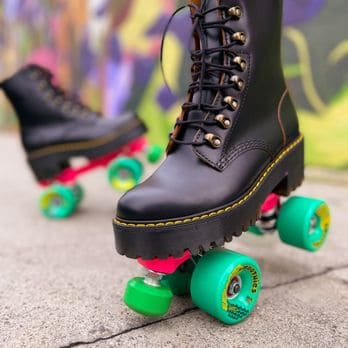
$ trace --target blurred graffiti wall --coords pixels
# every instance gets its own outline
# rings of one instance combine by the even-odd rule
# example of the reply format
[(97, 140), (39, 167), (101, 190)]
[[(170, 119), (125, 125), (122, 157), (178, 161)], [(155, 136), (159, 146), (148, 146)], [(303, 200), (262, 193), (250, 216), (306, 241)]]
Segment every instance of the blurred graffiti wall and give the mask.
[[(185, 95), (185, 86), (189, 79), (189, 43), (190, 23), (188, 12), (184, 10), (175, 17), (166, 36), (163, 59), (164, 70), (170, 89), (165, 85), (158, 59), (163, 31), (173, 11), (186, 1), (163, 0), (0, 0), (0, 79), (6, 78), (27, 62), (38, 63), (52, 70), (60, 84), (71, 93), (80, 96), (82, 100), (108, 117), (115, 117), (124, 110), (130, 108), (138, 111), (149, 127), (151, 140), (164, 144)], [(307, 138), (307, 163), (339, 168), (348, 167), (348, 65), (348, 34), (346, 30), (346, 14), (348, 10), (348, 2), (341, 0), (284, 0), (284, 67), (289, 86), (299, 111), (302, 127)], [(0, 128), (13, 128), (16, 124), (12, 109), (0, 93)]]

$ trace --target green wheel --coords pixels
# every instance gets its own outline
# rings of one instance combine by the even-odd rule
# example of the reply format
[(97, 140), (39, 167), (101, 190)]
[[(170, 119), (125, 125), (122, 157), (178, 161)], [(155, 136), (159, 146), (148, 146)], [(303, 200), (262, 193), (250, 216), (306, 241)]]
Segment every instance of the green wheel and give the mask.
[(124, 157), (120, 157), (111, 164), (108, 170), (108, 179), (111, 185), (115, 190), (124, 192), (134, 187), (139, 184), (143, 174), (143, 167), (140, 161), (134, 158)]
[(190, 287), (192, 275), (195, 266), (192, 260), (188, 260), (176, 270), (176, 272), (172, 274), (164, 276), (162, 280), (162, 283), (168, 286), (171, 290), (174, 295), (179, 296), (184, 296), (190, 294)]
[(152, 145), (148, 147), (147, 152), (147, 160), (151, 163), (157, 163), (161, 158), (163, 154), (162, 148), (160, 146), (156, 145)]
[(84, 197), (84, 191), (83, 187), (79, 184), (75, 184), (72, 189), (74, 189), (73, 190), (75, 197), (77, 206), (78, 205), (80, 204)]
[(146, 283), (144, 278), (137, 277), (130, 280), (127, 285), (124, 297), (124, 301), (128, 307), (136, 312), (146, 316), (157, 317), (165, 315), (168, 311), (170, 307), (173, 298), (173, 294), (169, 288), (169, 287), (164, 284), (160, 283), (156, 285), (151, 285)]
[(256, 261), (249, 257), (235, 252), (224, 249), (215, 249), (204, 255), (198, 263), (193, 273), (191, 283), (191, 294), (193, 302), (201, 309), (226, 324), (230, 325), (237, 324), (249, 316), (256, 304), (260, 293), (262, 279), (260, 269)]
[(75, 194), (74, 189), (66, 186), (60, 185), (54, 185), (44, 191), (41, 195), (39, 201), (40, 208), (42, 212), (46, 217), (56, 219), (62, 219), (70, 216), (75, 210), (77, 206), (77, 202)]
[(325, 202), (321, 200), (302, 197), (291, 197), (285, 202), (280, 211), (277, 223), (277, 228), (281, 239), (284, 243), (303, 249), (314, 252), (321, 248), (325, 241), (328, 233), (330, 222), (330, 214), (328, 206)]

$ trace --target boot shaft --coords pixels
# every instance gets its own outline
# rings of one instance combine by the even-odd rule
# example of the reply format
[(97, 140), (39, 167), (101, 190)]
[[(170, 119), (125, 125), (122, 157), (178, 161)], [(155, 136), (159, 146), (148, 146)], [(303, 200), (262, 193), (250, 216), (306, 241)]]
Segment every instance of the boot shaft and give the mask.
[(231, 13), (233, 8), (238, 7), (241, 9), (241, 14), (237, 21), (229, 23), (232, 29), (238, 32), (244, 32), (246, 36), (246, 41), (241, 47), (240, 51), (253, 55), (254, 64), (261, 69), (266, 69), (263, 73), (267, 73), (268, 76), (278, 76), (282, 70), (281, 61), (282, 16), (283, 10), (283, 0), (265, 0), (261, 1), (249, 0), (223, 0), (219, 2), (225, 6), (231, 6)]
[(11, 77), (2, 82), (1, 86), (15, 110), (21, 126), (25, 127), (60, 124), (73, 120), (82, 116), (97, 116), (97, 114), (80, 103), (67, 96), (63, 90), (54, 84), (53, 79), (53, 75), (47, 70), (36, 65), (27, 65)]
[[(194, 0), (190, 4), (196, 48), (193, 54), (193, 82), (189, 89), (188, 103), (184, 105), (182, 119), (187, 122), (195, 121), (191, 128), (179, 123), (174, 133), (174, 143), (192, 143), (196, 155), (209, 165), (223, 171), (233, 158), (231, 154), (237, 148), (246, 149), (250, 147), (259, 146), (266, 149), (273, 157), (289, 142), (298, 136), (298, 122), (295, 110), (287, 90), (282, 68), (281, 55), (282, 0), (266, 0), (262, 1), (246, 0)], [(197, 126), (202, 120), (218, 122), (216, 126), (205, 127)], [(170, 145), (169, 150), (174, 148)]]
[[(262, 74), (266, 77), (264, 80), (270, 82), (275, 78), (278, 80), (283, 78), (281, 58), (282, 6), (283, 0), (267, 0), (263, 1), (245, 0), (191, 0), (190, 2), (195, 8), (190, 9), (193, 17), (204, 15), (204, 23), (225, 21), (224, 25), (230, 29), (229, 33), (219, 28), (213, 28), (205, 29), (204, 37), (199, 41), (195, 35), (196, 50), (202, 50), (204, 45), (207, 49), (213, 49), (228, 45), (234, 41), (238, 42), (230, 51), (240, 55), (246, 55), (250, 61), (254, 72), (260, 70)], [(229, 59), (228, 55), (215, 53), (217, 54), (210, 54), (208, 60), (216, 62), (222, 61), (227, 64)]]
[(50, 77), (48, 75), (48, 71), (47, 73), (40, 68), (34, 65), (30, 65), (23, 68), (9, 78), (2, 82), (2, 87), (8, 99), (15, 110), (19, 122), (22, 127), (32, 126), (36, 126), (56, 121), (57, 116), (56, 114), (52, 109), (48, 107), (47, 102), (44, 97), (46, 86)]

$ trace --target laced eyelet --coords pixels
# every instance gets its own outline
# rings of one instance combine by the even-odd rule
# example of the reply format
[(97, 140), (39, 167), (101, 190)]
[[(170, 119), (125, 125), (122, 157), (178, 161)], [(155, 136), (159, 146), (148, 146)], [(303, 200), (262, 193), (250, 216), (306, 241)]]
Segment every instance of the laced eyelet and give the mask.
[(227, 118), (222, 114), (218, 114), (215, 118), (215, 119), (224, 129), (228, 129), (230, 128), (232, 124), (231, 120)]
[(234, 6), (228, 9), (228, 15), (231, 17), (235, 18), (240, 19), (242, 15), (242, 11), (240, 7), (238, 6)]
[(39, 90), (45, 90), (43, 89), (47, 88), (48, 84), (45, 80), (41, 80), (40, 82), (39, 80), (38, 86)]
[(47, 91), (44, 95), (44, 99), (45, 97), (48, 101), (52, 101), (52, 100), (54, 96), (54, 93), (53, 92), (49, 90), (50, 91)]
[(240, 70), (244, 72), (247, 68), (247, 63), (242, 57), (238, 56), (233, 59), (233, 62), (239, 66)]
[(64, 103), (62, 106), (61, 110), (64, 112), (68, 112), (70, 109), (68, 105), (66, 104), (68, 103)]
[(240, 91), (243, 90), (244, 86), (244, 82), (243, 79), (242, 79), (237, 75), (233, 75), (231, 78), (231, 82), (235, 84), (237, 89)]
[(73, 106), (71, 110), (71, 113), (77, 115), (79, 115), (81, 111), (80, 110), (77, 106)]
[(63, 98), (61, 97), (57, 97), (53, 99), (53, 105), (59, 105), (63, 102)]
[(224, 102), (229, 105), (232, 109), (234, 111), (238, 109), (239, 105), (238, 101), (232, 97), (230, 96), (228, 96), (224, 98)]
[(66, 106), (71, 110), (74, 106), (74, 105), (70, 100), (66, 100), (68, 101), (65, 101)]
[(211, 133), (207, 133), (204, 138), (204, 139), (208, 141), (212, 147), (216, 149), (220, 147), (222, 143), (222, 140), (217, 136)]
[(243, 46), (246, 42), (247, 38), (245, 33), (243, 32), (235, 32), (232, 36), (233, 40), (240, 42)]
[(81, 114), (82, 117), (86, 118), (90, 115), (89, 114), (85, 109)]
[(38, 71), (32, 71), (29, 76), (32, 80), (37, 80), (39, 78), (40, 74)]

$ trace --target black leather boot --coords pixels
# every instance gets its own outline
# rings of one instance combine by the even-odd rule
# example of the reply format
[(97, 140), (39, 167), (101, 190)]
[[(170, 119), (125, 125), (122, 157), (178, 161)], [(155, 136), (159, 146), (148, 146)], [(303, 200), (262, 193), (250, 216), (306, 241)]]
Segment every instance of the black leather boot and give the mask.
[(28, 65), (11, 77), (0, 84), (16, 111), (19, 120), (23, 145), (27, 153), (28, 161), (38, 180), (52, 179), (64, 169), (69, 166), (69, 160), (76, 156), (91, 159), (97, 158), (114, 151), (145, 133), (145, 125), (132, 113), (127, 113), (115, 119), (105, 119), (79, 102), (70, 98), (58, 87), (52, 83), (52, 73), (36, 65)]
[(197, 5), (190, 3), (196, 47), (192, 55), (193, 62), (192, 71), (193, 81), (189, 88), (187, 101), (184, 105), (181, 117), (177, 120), (168, 149), (167, 158), (158, 170), (145, 182), (124, 195), (119, 202), (114, 227), (117, 251), (129, 257), (148, 259), (182, 255), (186, 249), (194, 255), (207, 250), (212, 246), (221, 245), (239, 235), (255, 222), (262, 203), (271, 192), (287, 195), (302, 183), (304, 175), (303, 136), (299, 133), (297, 116), (284, 79), (281, 62), (282, 0), (207, 0)]

